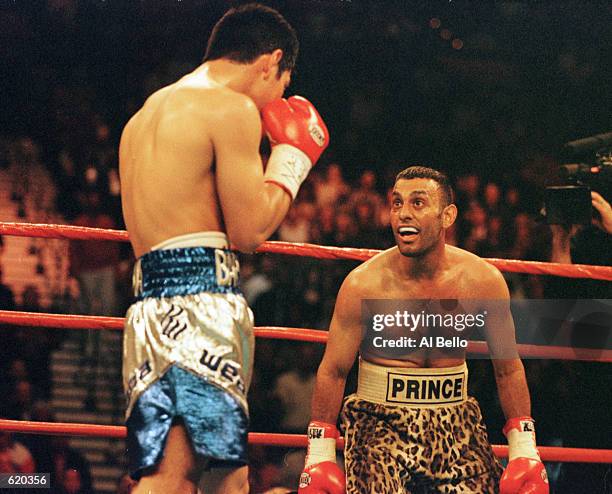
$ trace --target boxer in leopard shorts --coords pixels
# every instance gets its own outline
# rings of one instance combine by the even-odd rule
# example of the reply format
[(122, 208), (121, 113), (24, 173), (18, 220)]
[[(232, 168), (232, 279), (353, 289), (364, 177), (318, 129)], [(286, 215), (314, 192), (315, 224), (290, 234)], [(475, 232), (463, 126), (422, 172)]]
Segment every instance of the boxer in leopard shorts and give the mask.
[[(308, 429), (309, 442), (305, 468), (300, 479), (300, 493), (396, 494), (447, 493), (548, 493), (548, 481), (535, 444), (534, 423), (530, 416), (530, 399), (523, 367), (517, 352), (508, 289), (500, 271), (473, 254), (445, 243), (445, 232), (455, 221), (457, 212), (450, 183), (444, 174), (427, 167), (413, 166), (399, 173), (392, 193), (391, 222), (397, 246), (379, 254), (352, 271), (344, 281), (337, 298), (326, 350), (319, 368), (312, 403), (312, 421)], [(467, 396), (467, 367), (465, 362), (466, 314), (482, 323), (493, 362), (500, 402), (507, 421), (504, 431), (509, 443), (509, 464), (500, 479), (501, 468), (493, 454), (476, 400)], [(336, 423), (342, 403), (346, 378), (359, 351), (360, 357), (359, 381), (356, 394), (348, 397), (343, 405), (341, 426), (345, 440), (345, 477), (335, 462)], [(408, 303), (415, 320), (395, 309)], [(451, 324), (436, 323), (451, 317)]]

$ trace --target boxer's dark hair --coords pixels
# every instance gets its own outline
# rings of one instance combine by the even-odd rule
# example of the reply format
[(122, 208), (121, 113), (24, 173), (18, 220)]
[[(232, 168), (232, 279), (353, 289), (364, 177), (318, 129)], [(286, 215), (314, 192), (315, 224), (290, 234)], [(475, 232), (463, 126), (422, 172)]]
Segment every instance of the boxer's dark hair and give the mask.
[(441, 195), (445, 203), (444, 207), (454, 203), (454, 191), (448, 177), (444, 173), (428, 167), (422, 166), (411, 166), (398, 173), (396, 177), (395, 182), (401, 179), (407, 180), (421, 178), (430, 179), (437, 182), (442, 193)]
[(225, 58), (240, 63), (251, 63), (264, 54), (268, 54), (279, 48), (284, 52), (279, 64), (279, 77), (285, 71), (294, 69), (299, 49), (299, 43), (294, 29), (279, 12), (272, 8), (255, 3), (251, 3), (227, 11), (214, 27), (210, 36), (203, 62)]

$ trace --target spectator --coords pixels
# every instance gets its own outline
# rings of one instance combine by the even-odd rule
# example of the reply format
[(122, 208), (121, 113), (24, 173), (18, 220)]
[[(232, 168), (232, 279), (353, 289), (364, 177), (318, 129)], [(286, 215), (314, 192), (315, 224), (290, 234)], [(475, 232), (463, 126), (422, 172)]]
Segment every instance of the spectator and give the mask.
[(84, 484), (81, 476), (81, 472), (77, 470), (72, 468), (67, 468), (64, 472), (62, 476), (62, 483), (61, 494), (94, 494), (91, 488), (86, 488)]
[[(106, 241), (72, 241), (70, 245), (70, 274), (78, 280), (80, 293), (79, 301), (82, 313), (86, 314), (111, 316), (116, 314), (117, 307), (116, 300), (116, 275), (115, 271), (119, 261), (119, 248), (116, 242)], [(95, 377), (104, 364), (101, 359), (107, 364), (107, 359), (113, 357), (105, 352), (100, 353), (101, 340), (105, 338), (104, 332), (96, 330), (90, 330), (83, 334), (81, 345), (82, 356), (80, 368), (85, 371), (78, 373), (84, 378), (87, 385), (87, 396), (85, 402), (86, 409), (95, 410)], [(82, 226), (112, 229), (116, 226), (111, 217), (103, 212), (100, 193), (96, 191), (89, 191), (84, 195), (83, 204), (83, 213), (75, 219), (75, 224)]]
[(307, 265), (304, 275), (300, 277), (295, 290), (297, 294), (297, 309), (299, 313), (294, 319), (297, 322), (308, 328), (320, 328), (325, 324), (322, 320), (323, 314), (323, 301), (321, 296), (322, 278), (321, 272), (315, 266)]
[[(552, 233), (550, 261), (552, 262), (612, 265), (612, 205), (596, 192), (592, 192), (592, 205), (596, 212), (593, 221), (594, 226), (582, 227), (575, 225), (549, 225)], [(612, 298), (612, 284), (595, 280), (572, 280), (571, 283), (563, 279), (550, 279), (547, 284), (547, 296), (555, 298)]]
[(314, 187), (316, 202), (318, 207), (321, 208), (328, 206), (336, 206), (345, 197), (349, 194), (350, 188), (342, 176), (342, 170), (339, 164), (335, 163), (331, 163), (328, 167), (326, 171), (325, 179), (315, 183), (315, 189)]
[(129, 474), (124, 474), (119, 480), (117, 487), (117, 494), (131, 494), (132, 488), (136, 486), (136, 482), (131, 478)]
[(280, 425), (281, 432), (292, 433), (302, 433), (308, 426), (310, 418), (310, 402), (316, 378), (316, 370), (320, 361), (320, 357), (315, 346), (311, 344), (296, 345), (295, 352), (300, 357), (296, 359), (294, 367), (279, 375), (274, 388), (273, 395), (282, 403), (284, 412)]
[(522, 200), (521, 194), (519, 188), (514, 186), (511, 186), (506, 190), (502, 217), (506, 226), (511, 225), (517, 215), (524, 209), (521, 204)]
[[(79, 280), (80, 302), (83, 314), (116, 316), (115, 284), (115, 269), (119, 261), (119, 250), (116, 242), (108, 241), (72, 241), (70, 245), (70, 274)], [(111, 229), (116, 227), (112, 218), (103, 212), (101, 193), (90, 190), (83, 195), (83, 212), (75, 219), (74, 224), (80, 226)]]
[(11, 433), (4, 432), (0, 432), (0, 472), (5, 473), (32, 473), (36, 472), (36, 465), (32, 456), (28, 449), (22, 444), (15, 440)]
[(65, 436), (52, 436), (51, 443), (51, 453), (53, 464), (51, 485), (59, 485), (64, 486), (68, 476), (68, 483), (72, 486), (76, 484), (76, 475), (67, 472), (74, 470), (79, 473), (79, 483), (82, 490), (76, 492), (85, 493), (92, 493), (92, 480), (89, 463), (78, 451), (69, 447), (68, 440)]
[[(273, 274), (275, 267), (274, 261), (271, 257), (264, 255), (249, 259), (253, 262), (241, 262), (241, 288), (251, 308), (259, 296), (266, 293), (272, 289), (273, 285)], [(255, 271), (255, 265), (258, 268)]]
[[(15, 339), (21, 356), (26, 364), (29, 376), (37, 394), (46, 399), (50, 398), (51, 383), (50, 366), (51, 352), (59, 345), (58, 332), (44, 328), (26, 327), (15, 329)], [(27, 285), (22, 294), (22, 303), (21, 310), (28, 312), (42, 312), (43, 310), (40, 304), (40, 295), (37, 287), (33, 285)]]
[(309, 213), (307, 212), (308, 208), (300, 207), (304, 204), (294, 203), (290, 208), (285, 219), (280, 226), (278, 230), (278, 236), (279, 240), (288, 242), (301, 243), (310, 242), (311, 221), (308, 219)]
[(335, 231), (333, 237), (333, 241), (331, 245), (342, 247), (352, 247), (357, 231), (354, 219), (348, 212), (341, 211), (337, 213), (335, 220)]
[(312, 230), (312, 235), (313, 241), (320, 245), (335, 245), (335, 208), (329, 204), (321, 207), (313, 223)]
[(484, 245), (486, 241), (488, 233), (487, 228), (487, 212), (478, 202), (472, 201), (470, 206), (466, 211), (463, 216), (465, 222), (464, 229), (467, 234), (462, 243), (463, 248), (469, 251), (481, 256), (484, 249)]
[(378, 218), (384, 202), (381, 196), (375, 189), (377, 177), (375, 173), (371, 170), (366, 170), (361, 174), (359, 181), (359, 187), (350, 194), (349, 201), (349, 207), (352, 211), (356, 208), (357, 204), (365, 202), (370, 203), (374, 213), (374, 217)]
[(501, 258), (505, 257), (507, 248), (508, 248), (507, 241), (503, 227), (503, 222), (501, 216), (490, 216), (487, 220), (487, 235), (482, 247), (480, 250), (482, 256), (487, 257)]
[(363, 201), (355, 204), (356, 228), (356, 233), (353, 242), (353, 247), (366, 248), (372, 248), (374, 249), (383, 247), (384, 240), (384, 233), (379, 226), (378, 217), (372, 203), (367, 201)]
[(487, 212), (489, 216), (495, 216), (500, 215), (501, 211), (501, 189), (496, 183), (490, 182), (485, 185), (483, 193), (483, 205)]
[(478, 198), (480, 190), (480, 177), (474, 173), (470, 173), (459, 177), (458, 177), (456, 182), (457, 202), (465, 207), (471, 207), (473, 202), (480, 202)]
[(513, 243), (510, 247), (509, 256), (512, 259), (529, 260), (532, 256), (534, 244), (533, 231), (533, 222), (529, 215), (525, 213), (519, 213), (514, 217), (513, 232)]
[(32, 385), (29, 380), (23, 379), (18, 379), (13, 385), (8, 398), (5, 402), (6, 407), (3, 412), (3, 414), (12, 419), (19, 420), (31, 420), (33, 407), (35, 402), (35, 397)]

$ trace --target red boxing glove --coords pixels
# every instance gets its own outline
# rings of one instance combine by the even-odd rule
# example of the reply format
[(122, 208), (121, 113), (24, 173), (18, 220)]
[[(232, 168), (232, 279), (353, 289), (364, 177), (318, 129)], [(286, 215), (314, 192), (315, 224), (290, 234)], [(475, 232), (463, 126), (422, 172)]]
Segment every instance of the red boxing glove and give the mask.
[(300, 479), (298, 493), (303, 494), (345, 494), (345, 475), (335, 461), (336, 457), (336, 441), (339, 435), (335, 425), (316, 421), (309, 423), (308, 432), (308, 449), (305, 467)]
[(296, 196), (300, 186), (305, 179), (311, 168), (329, 144), (329, 133), (324, 122), (313, 105), (303, 97), (293, 96), (288, 99), (275, 100), (264, 107), (261, 112), (263, 127), (269, 138), (272, 146), (272, 152), (266, 168), (265, 181), (277, 184), (290, 194), (293, 200)]
[(308, 467), (306, 467), (300, 477), (298, 493), (301, 494), (345, 494), (345, 479), (344, 474), (336, 463), (327, 461)]
[(545, 468), (540, 459), (536, 446), (534, 420), (530, 417), (519, 417), (508, 420), (503, 430), (508, 440), (509, 448), (509, 463), (500, 480), (500, 494), (548, 494), (550, 489)]

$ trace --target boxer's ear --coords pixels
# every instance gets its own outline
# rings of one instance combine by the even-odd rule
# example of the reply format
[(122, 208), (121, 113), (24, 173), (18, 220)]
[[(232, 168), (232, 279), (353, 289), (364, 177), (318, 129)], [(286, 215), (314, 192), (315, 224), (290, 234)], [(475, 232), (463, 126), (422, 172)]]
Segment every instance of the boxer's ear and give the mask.
[(267, 80), (271, 75), (277, 76), (279, 72), (279, 64), (283, 56), (283, 51), (280, 49), (276, 49), (271, 53), (264, 54), (260, 56), (258, 61), (262, 63), (262, 71), (264, 75), (264, 79)]
[(450, 204), (443, 209), (442, 216), (443, 228), (447, 229), (452, 226), (456, 219), (457, 215), (457, 208), (455, 204)]

